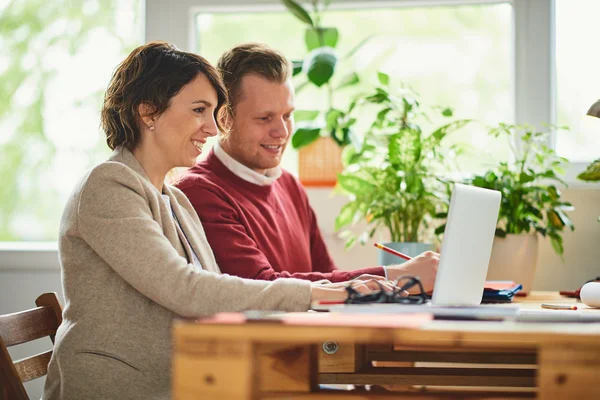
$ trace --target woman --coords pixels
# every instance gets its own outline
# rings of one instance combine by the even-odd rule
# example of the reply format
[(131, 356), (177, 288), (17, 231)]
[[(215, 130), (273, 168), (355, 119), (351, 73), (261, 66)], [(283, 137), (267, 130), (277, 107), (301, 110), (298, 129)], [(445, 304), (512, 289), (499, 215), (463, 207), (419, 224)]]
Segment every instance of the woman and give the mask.
[(345, 290), (339, 286), (319, 287), (302, 280), (253, 281), (220, 274), (196, 213), (183, 193), (163, 183), (167, 172), (175, 167), (193, 166), (207, 138), (217, 134), (219, 113), (226, 102), (226, 94), (216, 70), (200, 56), (180, 51), (165, 43), (151, 43), (135, 49), (115, 71), (106, 93), (102, 110), (102, 125), (113, 156), (87, 174), (75, 189), (66, 206), (61, 223), (59, 244), (65, 299), (63, 322), (56, 335), (54, 353), (49, 365), (44, 399), (130, 399), (169, 398), (170, 380), (171, 322), (175, 316), (200, 317), (223, 311), (266, 310), (306, 311), (312, 299), (345, 299)]

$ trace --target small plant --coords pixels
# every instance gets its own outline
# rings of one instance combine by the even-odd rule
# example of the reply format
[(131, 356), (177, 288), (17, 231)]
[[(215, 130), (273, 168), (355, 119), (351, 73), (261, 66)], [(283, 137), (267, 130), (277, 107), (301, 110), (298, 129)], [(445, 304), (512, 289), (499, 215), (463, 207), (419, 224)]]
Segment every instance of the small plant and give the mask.
[[(578, 175), (577, 178), (581, 180), (586, 181), (595, 182), (600, 181), (600, 159), (594, 161), (589, 165), (587, 166), (586, 170)], [(598, 217), (598, 222), (600, 222), (600, 217)]]
[(577, 178), (581, 180), (588, 181), (600, 181), (600, 159), (594, 161), (589, 165), (587, 166), (586, 170), (578, 175)]
[[(496, 236), (501, 237), (512, 234), (524, 234), (537, 232), (550, 238), (553, 249), (562, 257), (564, 251), (562, 234), (565, 228), (575, 229), (566, 211), (574, 210), (572, 204), (561, 199), (561, 194), (556, 184), (567, 185), (559, 176), (564, 174), (564, 165), (569, 161), (565, 158), (560, 157), (547, 145), (549, 132), (541, 132), (528, 125), (520, 125), (498, 124), (488, 132), (495, 137), (504, 137), (511, 145), (513, 160), (509, 162), (500, 162), (498, 166), (467, 180), (466, 182), (479, 187), (497, 190), (503, 193), (496, 232)], [(511, 140), (520, 136), (519, 146), (517, 148)]]
[(361, 81), (356, 72), (351, 72), (344, 76), (338, 76), (337, 72), (339, 61), (350, 58), (370, 39), (369, 35), (343, 57), (339, 57), (336, 51), (339, 39), (338, 28), (323, 26), (322, 17), (332, 0), (310, 0), (311, 9), (305, 8), (299, 1), (291, 0), (281, 0), (292, 15), (305, 24), (304, 38), (307, 54), (303, 60), (293, 60), (294, 71), (293, 76), (305, 76), (305, 80), (295, 88), (297, 93), (309, 84), (322, 88), (327, 99), (327, 107), (322, 110), (296, 110), (295, 119), (298, 124), (291, 141), (294, 148), (298, 149), (312, 143), (322, 136), (330, 136), (341, 148), (351, 143), (350, 130), (338, 125), (339, 119), (343, 117), (342, 112), (334, 107), (334, 93), (341, 89), (356, 85)]
[[(445, 186), (438, 178), (453, 158), (452, 154), (458, 154), (462, 151), (458, 145), (445, 146), (444, 140), (447, 135), (465, 126), (469, 120), (455, 120), (427, 133), (422, 130), (420, 123), (430, 119), (417, 100), (415, 94), (405, 88), (389, 85), (389, 75), (378, 73), (380, 85), (371, 92), (357, 96), (339, 120), (339, 124), (347, 130), (356, 123), (355, 113), (361, 113), (361, 121), (370, 116), (371, 123), (359, 145), (346, 147), (344, 157), (345, 169), (338, 177), (338, 188), (351, 199), (341, 210), (335, 222), (336, 231), (365, 220), (368, 228), (357, 238), (362, 244), (380, 228), (388, 229), (392, 242), (417, 242), (423, 239), (422, 235), (440, 207), (446, 201)], [(341, 233), (346, 239), (346, 247), (354, 245), (356, 237), (349, 229)], [(452, 118), (452, 110), (437, 108), (435, 114), (442, 119)]]

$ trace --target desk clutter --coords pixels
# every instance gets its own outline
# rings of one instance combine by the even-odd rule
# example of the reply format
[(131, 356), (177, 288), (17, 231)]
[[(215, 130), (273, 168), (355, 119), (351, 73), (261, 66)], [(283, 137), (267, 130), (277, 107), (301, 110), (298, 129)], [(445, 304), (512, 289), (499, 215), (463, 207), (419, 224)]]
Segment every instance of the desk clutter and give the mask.
[[(580, 299), (580, 293), (583, 286), (574, 291), (561, 290), (559, 293), (560, 295), (572, 298), (575, 298)], [(596, 278), (590, 280), (585, 283), (584, 286), (588, 283), (595, 282), (600, 282), (600, 277), (596, 277)]]
[[(352, 281), (347, 287), (348, 297), (344, 304), (380, 304), (389, 303), (394, 304), (417, 305), (424, 304), (432, 299), (432, 292), (425, 292), (422, 283), (418, 277), (409, 275), (404, 275), (395, 280), (394, 284), (395, 288), (393, 291), (385, 290), (381, 284), (377, 282), (380, 286), (380, 290), (367, 294), (361, 294), (353, 288)], [(510, 303), (518, 292), (522, 289), (522, 285), (511, 281), (486, 281), (484, 287), (481, 304), (498, 303)], [(414, 290), (409, 294), (407, 294), (412, 288)], [(417, 289), (416, 293), (413, 288)]]
[(594, 281), (596, 282), (589, 282), (584, 285), (581, 289), (580, 293), (581, 301), (585, 304), (591, 307), (600, 308), (600, 282)]
[[(406, 275), (397, 279), (394, 283), (397, 288), (393, 291), (386, 291), (383, 287), (378, 291), (363, 295), (354, 290), (351, 282), (346, 289), (348, 292), (348, 297), (344, 304), (375, 304), (387, 303), (413, 305), (424, 304), (432, 298), (432, 292), (425, 293), (421, 282), (418, 277)], [(484, 287), (481, 304), (498, 303), (510, 303), (518, 292), (522, 289), (522, 285), (511, 281), (486, 281)], [(407, 291), (412, 289), (417, 287), (418, 291), (407, 295)]]
[(517, 293), (522, 290), (522, 285), (511, 281), (487, 281), (485, 284), (482, 299), (482, 304), (491, 303), (508, 303), (512, 302)]
[(410, 328), (414, 329), (419, 328), (433, 319), (433, 314), (427, 312), (423, 309), (422, 312), (406, 314), (402, 318), (398, 318), (398, 313), (383, 314), (379, 313), (375, 314), (331, 313), (301, 312), (293, 313), (274, 312), (264, 311), (249, 311), (241, 313), (219, 313), (209, 318), (202, 318), (199, 322), (206, 324), (242, 325), (248, 323), (270, 323), (299, 326), (315, 326), (326, 327), (347, 326), (381, 328)]

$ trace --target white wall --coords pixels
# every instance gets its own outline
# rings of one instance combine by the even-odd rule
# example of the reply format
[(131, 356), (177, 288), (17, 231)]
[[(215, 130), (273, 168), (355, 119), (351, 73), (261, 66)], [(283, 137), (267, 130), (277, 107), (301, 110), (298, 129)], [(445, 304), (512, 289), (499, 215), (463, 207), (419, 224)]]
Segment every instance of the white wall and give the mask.
[(575, 289), (585, 282), (600, 275), (600, 223), (597, 219), (600, 215), (600, 190), (580, 189), (563, 190), (564, 198), (575, 206), (575, 210), (569, 213), (575, 226), (575, 231), (564, 233), (564, 264), (560, 257), (555, 254), (548, 240), (541, 241), (539, 247), (539, 256), (536, 276), (533, 288), (537, 290), (564, 290)]

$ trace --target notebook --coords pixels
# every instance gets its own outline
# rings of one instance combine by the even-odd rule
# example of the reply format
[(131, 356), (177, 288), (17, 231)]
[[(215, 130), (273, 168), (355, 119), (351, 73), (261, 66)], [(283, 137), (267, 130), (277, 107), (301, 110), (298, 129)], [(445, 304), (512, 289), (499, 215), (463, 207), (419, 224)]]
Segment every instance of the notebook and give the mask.
[(513, 299), (516, 294), (522, 289), (522, 285), (511, 281), (486, 281), (484, 288), (482, 299), (482, 304), (491, 303), (510, 303)]

